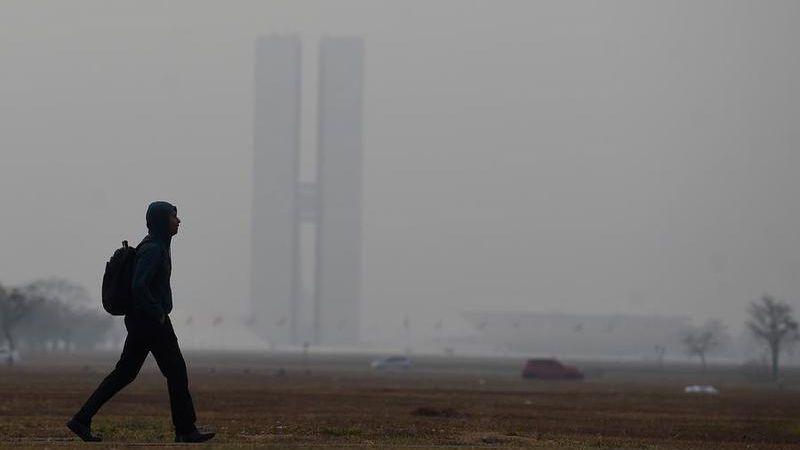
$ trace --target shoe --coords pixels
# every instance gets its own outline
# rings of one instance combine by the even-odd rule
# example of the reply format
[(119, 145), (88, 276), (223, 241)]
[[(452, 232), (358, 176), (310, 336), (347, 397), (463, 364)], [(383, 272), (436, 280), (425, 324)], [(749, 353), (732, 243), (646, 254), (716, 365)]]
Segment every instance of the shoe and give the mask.
[(92, 435), (91, 431), (90, 426), (80, 422), (74, 418), (73, 418), (67, 422), (66, 425), (71, 431), (79, 437), (85, 442), (98, 442), (102, 441), (101, 437)]
[(211, 439), (215, 436), (215, 432), (208, 432), (206, 433), (196, 430), (191, 432), (183, 434), (176, 434), (175, 442), (185, 442), (196, 443), (203, 442), (207, 441)]

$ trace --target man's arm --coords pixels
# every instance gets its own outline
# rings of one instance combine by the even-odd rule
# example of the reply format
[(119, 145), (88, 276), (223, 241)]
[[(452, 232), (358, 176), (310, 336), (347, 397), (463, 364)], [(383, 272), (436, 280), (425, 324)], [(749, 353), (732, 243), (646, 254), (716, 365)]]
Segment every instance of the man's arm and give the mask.
[(162, 261), (163, 255), (163, 251), (159, 245), (153, 243), (149, 243), (140, 247), (137, 251), (132, 280), (132, 290), (134, 302), (137, 305), (155, 320), (162, 324), (164, 321), (164, 311), (160, 303), (152, 294), (149, 288), (150, 284)]

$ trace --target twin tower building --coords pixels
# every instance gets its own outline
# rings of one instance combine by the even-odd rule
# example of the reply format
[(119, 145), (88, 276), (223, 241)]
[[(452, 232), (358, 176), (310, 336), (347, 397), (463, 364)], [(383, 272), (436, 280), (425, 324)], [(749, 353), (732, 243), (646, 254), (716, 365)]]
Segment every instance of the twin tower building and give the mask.
[(316, 120), (307, 125), (316, 126), (316, 170), (311, 180), (301, 180), (302, 72), (302, 42), (297, 36), (270, 36), (257, 39), (255, 52), (254, 197), (252, 227), (252, 324), (256, 333), (274, 345), (295, 345), (307, 343), (321, 346), (353, 345), (358, 343), (361, 263), (361, 221), (364, 39), (351, 37), (331, 37), (321, 39), (318, 51), (317, 102)]

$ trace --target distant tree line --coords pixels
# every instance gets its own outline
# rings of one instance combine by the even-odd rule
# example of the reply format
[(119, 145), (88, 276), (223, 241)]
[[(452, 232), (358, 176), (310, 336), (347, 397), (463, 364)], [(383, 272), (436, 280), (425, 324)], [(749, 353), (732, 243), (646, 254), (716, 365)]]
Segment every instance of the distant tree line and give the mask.
[[(747, 310), (749, 318), (746, 325), (754, 339), (766, 348), (769, 354), (771, 380), (776, 381), (779, 377), (780, 355), (800, 339), (797, 322), (794, 318), (792, 308), (788, 303), (776, 299), (768, 295), (764, 295), (761, 299), (750, 303)], [(704, 372), (706, 368), (706, 359), (708, 354), (728, 344), (730, 340), (725, 326), (718, 320), (710, 320), (700, 327), (689, 326), (684, 332), (683, 337), (684, 349), (689, 356), (699, 356)]]
[(114, 322), (111, 316), (93, 306), (94, 302), (86, 290), (81, 286), (62, 279), (54, 278), (41, 280), (15, 287), (7, 287), (0, 284), (0, 348), (4, 347), (13, 352), (19, 350), (46, 352), (58, 351), (69, 352), (77, 350), (90, 350), (121, 338), (114, 331)]

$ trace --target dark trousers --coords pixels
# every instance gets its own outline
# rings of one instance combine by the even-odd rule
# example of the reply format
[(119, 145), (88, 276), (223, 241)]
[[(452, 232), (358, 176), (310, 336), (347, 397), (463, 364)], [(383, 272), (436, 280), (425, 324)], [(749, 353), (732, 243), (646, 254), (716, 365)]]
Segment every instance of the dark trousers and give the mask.
[(125, 325), (128, 332), (122, 353), (113, 371), (104, 379), (75, 416), (76, 419), (88, 424), (104, 403), (136, 378), (149, 352), (152, 352), (161, 372), (167, 380), (173, 424), (177, 433), (181, 434), (194, 431), (196, 418), (193, 404), (188, 387), (188, 378), (186, 364), (179, 348), (178, 341), (168, 316), (163, 324), (138, 312), (125, 315)]

